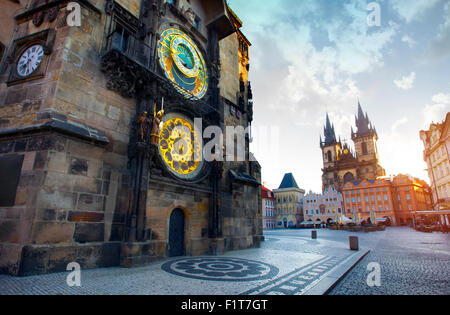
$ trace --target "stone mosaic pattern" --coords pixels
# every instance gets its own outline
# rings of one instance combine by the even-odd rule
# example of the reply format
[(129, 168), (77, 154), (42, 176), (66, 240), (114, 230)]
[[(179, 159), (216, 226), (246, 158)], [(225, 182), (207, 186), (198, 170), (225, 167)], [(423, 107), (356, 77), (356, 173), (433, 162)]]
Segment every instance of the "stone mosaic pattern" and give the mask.
[(272, 278), (278, 274), (278, 268), (261, 262), (235, 258), (216, 257), (212, 258), (187, 258), (175, 261), (168, 262), (162, 266), (163, 270), (169, 273), (183, 277), (206, 280), (221, 281), (253, 281)]

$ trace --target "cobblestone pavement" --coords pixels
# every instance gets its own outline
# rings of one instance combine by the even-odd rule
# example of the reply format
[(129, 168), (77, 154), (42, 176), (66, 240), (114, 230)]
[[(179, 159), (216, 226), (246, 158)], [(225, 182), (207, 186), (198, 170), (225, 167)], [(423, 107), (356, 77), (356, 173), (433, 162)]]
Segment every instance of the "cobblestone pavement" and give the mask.
[[(20, 278), (0, 274), (0, 294), (89, 294), (214, 295), (288, 295), (301, 294), (328, 274), (355, 253), (348, 249), (348, 236), (353, 234), (341, 231), (318, 230), (318, 240), (311, 240), (311, 230), (267, 231), (265, 241), (260, 248), (228, 253), (222, 256), (206, 257), (187, 257), (174, 259), (140, 268), (107, 268), (88, 270), (83, 270), (81, 274), (81, 287), (69, 287), (65, 281), (69, 273), (61, 273)], [(405, 293), (436, 294), (449, 294), (450, 248), (448, 235), (419, 233), (407, 228), (391, 228), (386, 231), (367, 234), (357, 233), (360, 237), (360, 247), (372, 250), (331, 293), (336, 294), (401, 294)], [(370, 289), (366, 283), (367, 273), (366, 269), (368, 262), (380, 262), (382, 270), (382, 287)]]
[[(372, 248), (371, 252), (341, 280), (329, 294), (334, 295), (450, 295), (450, 235), (439, 233), (428, 234), (415, 231), (409, 228), (389, 228), (379, 240), (368, 240), (369, 235), (362, 235), (362, 243)], [(366, 268), (370, 262), (380, 263), (381, 269), (381, 287), (368, 287), (366, 280), (370, 272)]]

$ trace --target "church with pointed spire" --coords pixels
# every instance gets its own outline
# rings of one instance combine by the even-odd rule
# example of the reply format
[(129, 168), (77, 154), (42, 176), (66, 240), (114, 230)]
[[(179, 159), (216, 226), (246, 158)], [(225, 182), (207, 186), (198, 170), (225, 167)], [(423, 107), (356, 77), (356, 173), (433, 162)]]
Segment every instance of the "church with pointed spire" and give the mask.
[(324, 192), (330, 186), (341, 192), (344, 184), (348, 182), (361, 181), (365, 179), (369, 180), (373, 180), (378, 177), (387, 175), (384, 169), (380, 164), (377, 145), (378, 135), (376, 130), (369, 118), (367, 113), (364, 112), (358, 100), (358, 113), (355, 117), (356, 131), (352, 126), (351, 131), (351, 139), (354, 145), (354, 149), (346, 143), (343, 143), (341, 139), (337, 140), (335, 129), (327, 112), (326, 123), (324, 129), (324, 138), (320, 137), (320, 143), (323, 159), (322, 180)]

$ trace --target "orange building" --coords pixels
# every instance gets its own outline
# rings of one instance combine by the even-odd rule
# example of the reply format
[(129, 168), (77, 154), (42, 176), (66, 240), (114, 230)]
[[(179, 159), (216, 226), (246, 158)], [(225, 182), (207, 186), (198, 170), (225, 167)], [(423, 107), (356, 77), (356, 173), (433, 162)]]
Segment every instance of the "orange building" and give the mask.
[(350, 182), (345, 185), (343, 189), (344, 199), (344, 211), (347, 217), (351, 216), (355, 213), (359, 213), (362, 219), (367, 221), (370, 217), (370, 213), (373, 212), (377, 218), (389, 218), (394, 225), (407, 225), (411, 223), (413, 219), (412, 212), (430, 210), (432, 206), (430, 188), (425, 181), (406, 175), (399, 175), (394, 177), (381, 177), (375, 180), (365, 180), (358, 182)]

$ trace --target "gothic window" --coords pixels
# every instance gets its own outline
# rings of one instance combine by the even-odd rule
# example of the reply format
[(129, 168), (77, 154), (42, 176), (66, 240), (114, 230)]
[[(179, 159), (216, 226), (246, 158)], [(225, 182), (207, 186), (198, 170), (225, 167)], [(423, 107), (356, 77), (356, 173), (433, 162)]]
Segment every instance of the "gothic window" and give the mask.
[(122, 25), (118, 24), (117, 24), (116, 28), (112, 35), (112, 48), (115, 48), (124, 53), (126, 53), (128, 49), (129, 40), (130, 36), (130, 32), (125, 29)]
[(365, 142), (363, 142), (362, 145), (362, 154), (365, 155), (368, 153), (367, 147), (367, 143)]
[(328, 162), (332, 162), (332, 154), (330, 150), (329, 152), (328, 150), (327, 155)]

